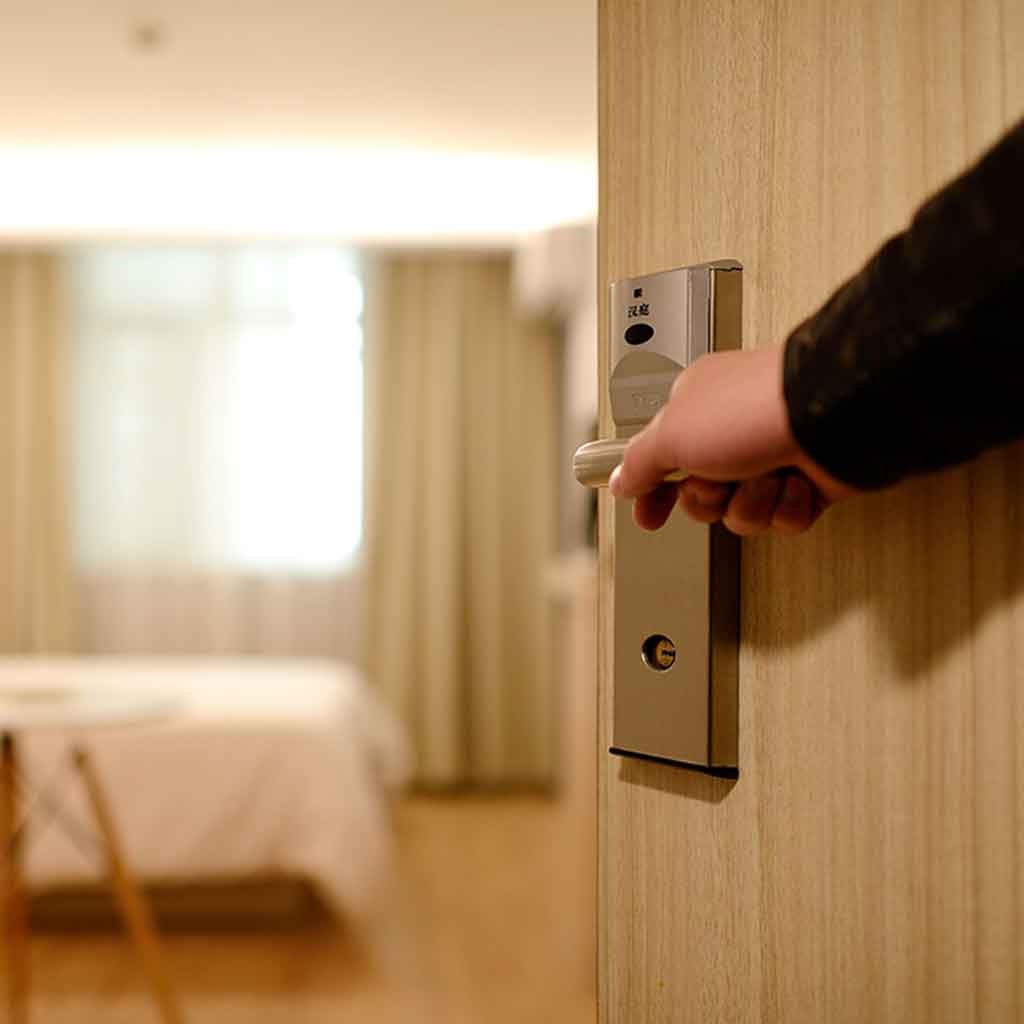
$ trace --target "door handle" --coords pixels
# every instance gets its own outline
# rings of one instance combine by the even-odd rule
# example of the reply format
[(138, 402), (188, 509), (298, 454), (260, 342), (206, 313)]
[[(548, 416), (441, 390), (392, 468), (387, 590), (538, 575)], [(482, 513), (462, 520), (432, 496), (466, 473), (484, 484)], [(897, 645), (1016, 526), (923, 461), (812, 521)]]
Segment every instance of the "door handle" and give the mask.
[[(612, 748), (614, 754), (652, 759), (734, 778), (738, 773), (739, 540), (719, 525), (705, 526), (676, 513), (656, 534), (641, 530), (633, 521), (629, 502), (617, 501), (614, 516), (612, 617), (614, 621)], [(722, 260), (620, 281), (610, 285), (608, 389), (615, 436), (584, 444), (575, 452), (573, 467), (577, 480), (590, 487), (605, 487), (614, 468), (620, 464), (629, 439), (651, 420), (669, 398), (677, 375), (704, 353), (741, 347), (742, 269), (737, 261)], [(665, 479), (680, 480), (688, 475), (681, 468)]]
[[(628, 441), (623, 439), (602, 439), (582, 444), (575, 453), (573, 460), (573, 470), (578, 483), (593, 488), (607, 487), (612, 472), (621, 464)], [(663, 482), (680, 482), (690, 475), (684, 470), (677, 470), (663, 477)]]

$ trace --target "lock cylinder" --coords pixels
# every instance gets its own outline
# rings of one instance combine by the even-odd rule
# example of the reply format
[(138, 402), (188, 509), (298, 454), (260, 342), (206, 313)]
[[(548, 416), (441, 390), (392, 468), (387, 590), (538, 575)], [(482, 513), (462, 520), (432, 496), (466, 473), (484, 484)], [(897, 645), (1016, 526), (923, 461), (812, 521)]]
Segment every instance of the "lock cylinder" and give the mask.
[(674, 643), (667, 637), (661, 634), (655, 634), (648, 637), (644, 642), (641, 649), (643, 661), (652, 670), (662, 672), (667, 671), (674, 666), (676, 658), (676, 649)]

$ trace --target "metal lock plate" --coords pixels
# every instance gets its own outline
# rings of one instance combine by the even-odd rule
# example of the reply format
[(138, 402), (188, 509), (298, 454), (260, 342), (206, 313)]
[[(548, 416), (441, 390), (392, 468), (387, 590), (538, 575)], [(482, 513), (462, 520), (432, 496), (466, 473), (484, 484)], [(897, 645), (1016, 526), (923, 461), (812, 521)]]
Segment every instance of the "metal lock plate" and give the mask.
[[(665, 761), (727, 776), (738, 774), (739, 540), (720, 526), (703, 526), (676, 512), (658, 533), (643, 532), (633, 522), (630, 502), (619, 501), (615, 510), (614, 605), (613, 753)], [(617, 282), (610, 288), (610, 395), (617, 440), (636, 433), (667, 402), (675, 377), (703, 353), (740, 348), (742, 269), (736, 261), (720, 261)]]

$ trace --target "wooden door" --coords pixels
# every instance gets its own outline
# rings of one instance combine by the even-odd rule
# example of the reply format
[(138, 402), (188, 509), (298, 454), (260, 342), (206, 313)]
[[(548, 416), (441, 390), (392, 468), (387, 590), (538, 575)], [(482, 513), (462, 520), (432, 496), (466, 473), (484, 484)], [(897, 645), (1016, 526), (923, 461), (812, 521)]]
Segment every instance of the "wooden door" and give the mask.
[[(918, 481), (833, 511), (803, 539), (757, 539), (743, 543), (740, 776), (736, 783), (609, 755), (612, 504), (602, 496), (600, 983), (601, 1021), (799, 1024), (1004, 1024), (1024, 1018), (1024, 456), (1016, 446), (949, 475)], [(712, 258), (735, 257), (744, 263), (744, 345), (781, 340), (890, 234), (902, 228), (919, 202), (974, 157), (1024, 111), (1024, 5), (1018, 0), (602, 0), (600, 13), (601, 283)]]

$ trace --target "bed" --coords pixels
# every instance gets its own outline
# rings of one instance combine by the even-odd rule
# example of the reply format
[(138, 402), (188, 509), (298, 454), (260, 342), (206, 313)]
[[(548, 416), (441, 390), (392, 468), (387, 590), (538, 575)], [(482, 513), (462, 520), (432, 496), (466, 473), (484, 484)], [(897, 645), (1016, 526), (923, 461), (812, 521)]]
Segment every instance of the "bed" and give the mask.
[[(87, 745), (108, 792), (127, 854), (140, 879), (161, 884), (286, 877), (310, 881), (326, 904), (339, 914), (361, 917), (372, 914), (387, 890), (392, 868), (391, 800), (408, 776), (410, 755), (398, 724), (372, 694), (356, 669), (338, 663), (300, 659), (90, 658), (0, 658), (0, 686), (49, 689), (54, 687), (143, 688), (178, 696), (180, 713), (156, 725), (88, 730), (74, 736)], [(80, 788), (66, 757), (70, 735), (39, 730), (21, 737), (22, 760), (39, 796), (25, 855), (27, 879), (33, 888), (100, 881), (103, 863), (75, 823), (88, 821)], [(50, 797), (60, 796), (71, 829), (48, 822)]]

